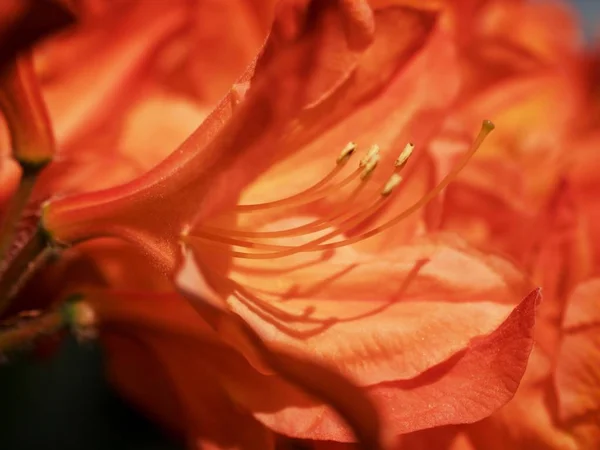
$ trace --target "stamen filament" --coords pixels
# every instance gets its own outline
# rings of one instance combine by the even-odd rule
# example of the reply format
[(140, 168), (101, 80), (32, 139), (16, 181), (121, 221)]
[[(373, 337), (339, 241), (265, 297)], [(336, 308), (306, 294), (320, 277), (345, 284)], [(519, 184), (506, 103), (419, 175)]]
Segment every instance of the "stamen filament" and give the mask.
[(349, 238), (341, 242), (336, 242), (318, 246), (312, 250), (327, 250), (353, 244), (369, 238), (381, 232), (394, 226), (427, 204), (452, 182), (469, 161), (482, 144), (484, 140), (495, 127), (491, 121), (485, 120), (477, 137), (470, 148), (460, 161), (442, 180), (438, 185), (427, 193), (420, 199), (400, 214), (387, 222), (375, 228), (360, 235)]
[[(284, 206), (290, 207), (300, 205), (304, 203), (312, 203), (325, 197), (330, 194), (338, 191), (346, 186), (356, 179), (361, 172), (361, 169), (356, 169), (339, 183), (333, 184), (324, 189), (314, 192), (312, 192), (306, 193), (306, 191), (280, 200), (276, 200), (272, 202), (256, 204), (257, 205), (240, 205), (234, 208), (234, 212), (250, 212)], [(230, 230), (224, 230), (214, 227), (207, 227), (205, 229), (217, 232), (227, 232)]]
[[(336, 161), (336, 167), (317, 183), (301, 192), (292, 196), (282, 199), (263, 203), (243, 205), (238, 205), (234, 208), (234, 212), (253, 211), (280, 206), (291, 206), (297, 201), (304, 202), (308, 200), (305, 197), (318, 191), (337, 175), (344, 167), (347, 162), (355, 151), (357, 147), (354, 142), (349, 142), (341, 152)], [(354, 173), (336, 185), (339, 188), (350, 182), (354, 176)], [(333, 187), (327, 188), (332, 189)]]
[(356, 214), (343, 222), (339, 228), (325, 235), (304, 244), (274, 253), (268, 253), (256, 254), (232, 251), (232, 257), (254, 259), (269, 259), (285, 257), (304, 251), (313, 251), (322, 243), (327, 241), (335, 237), (356, 226), (373, 214), (383, 205), (388, 196), (380, 196), (377, 201), (368, 208), (360, 213)]
[[(434, 198), (455, 179), (458, 174), (465, 166), (481, 145), (483, 141), (495, 126), (489, 121), (484, 121), (481, 130), (472, 145), (459, 162), (437, 185), (409, 207), (396, 216), (381, 225), (359, 235), (335, 242), (326, 242), (349, 231), (377, 213), (389, 197), (391, 192), (401, 184), (402, 178), (397, 172), (403, 168), (414, 147), (411, 143), (407, 145), (396, 161), (394, 173), (381, 189), (379, 198), (364, 210), (349, 216), (350, 210), (339, 212), (328, 218), (318, 220), (292, 229), (269, 232), (255, 232), (213, 229), (214, 233), (207, 227), (203, 227), (188, 238), (195, 238), (224, 243), (240, 247), (268, 250), (279, 250), (271, 253), (251, 253), (232, 251), (230, 255), (236, 258), (257, 259), (271, 259), (289, 256), (302, 252), (319, 251), (325, 251), (353, 244), (373, 236), (397, 224), (424, 206)], [(337, 225), (336, 229), (326, 234), (301, 245), (293, 246), (267, 244), (235, 239), (231, 236), (237, 236), (261, 239), (268, 238), (310, 234), (327, 229), (333, 225)], [(350, 176), (343, 183), (377, 163), (379, 148), (374, 146), (369, 152), (368, 157), (361, 160), (361, 167)], [(324, 191), (330, 191), (332, 187), (317, 192), (322, 199)], [(350, 203), (357, 195), (351, 195)], [(361, 188), (365, 183), (360, 183), (357, 189)]]
[(280, 206), (290, 206), (299, 201), (302, 203), (306, 201), (306, 197), (314, 193), (336, 176), (341, 171), (343, 167), (342, 165), (337, 165), (334, 169), (321, 180), (317, 183), (301, 192), (286, 198), (263, 203), (242, 205), (237, 205), (234, 209), (235, 212), (255, 211), (257, 210), (268, 209)]
[(210, 239), (214, 236), (220, 235), (221, 236), (257, 238), (271, 238), (297, 236), (324, 230), (334, 224), (338, 223), (340, 219), (349, 214), (349, 211), (344, 211), (345, 207), (352, 203), (353, 200), (356, 199), (365, 185), (365, 183), (360, 183), (352, 192), (346, 202), (342, 202), (342, 207), (337, 209), (333, 214), (328, 217), (324, 218), (296, 227), (290, 229), (273, 231), (261, 231), (257, 232), (249, 231), (243, 231), (213, 228), (209, 227), (202, 227), (199, 231), (194, 233), (197, 236), (204, 236)]

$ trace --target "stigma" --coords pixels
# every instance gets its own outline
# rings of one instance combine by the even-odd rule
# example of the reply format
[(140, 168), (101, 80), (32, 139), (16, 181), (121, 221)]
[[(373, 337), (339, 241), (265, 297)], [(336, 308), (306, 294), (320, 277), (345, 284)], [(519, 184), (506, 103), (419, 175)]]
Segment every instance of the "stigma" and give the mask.
[[(470, 147), (455, 167), (434, 187), (408, 206), (394, 212), (394, 199), (401, 190), (405, 179), (402, 174), (415, 150), (415, 145), (408, 142), (390, 167), (381, 167), (381, 148), (377, 145), (371, 146), (360, 159), (354, 169), (348, 166), (358, 149), (357, 143), (351, 142), (344, 146), (334, 162), (333, 167), (321, 180), (300, 192), (284, 198), (264, 203), (237, 205), (224, 214), (271, 214), (275, 217), (284, 217), (295, 212), (309, 210), (316, 205), (320, 205), (318, 217), (308, 223), (284, 229), (263, 231), (241, 228), (228, 229), (206, 225), (196, 226), (186, 231), (182, 238), (186, 242), (192, 244), (211, 244), (221, 247), (234, 258), (267, 260), (282, 258), (308, 252), (321, 252), (350, 245), (367, 239), (395, 226), (422, 208), (454, 180), (478, 149), (495, 126), (486, 119)], [(386, 208), (385, 220), (378, 220)], [(378, 176), (372, 176), (377, 171), (385, 171)]]

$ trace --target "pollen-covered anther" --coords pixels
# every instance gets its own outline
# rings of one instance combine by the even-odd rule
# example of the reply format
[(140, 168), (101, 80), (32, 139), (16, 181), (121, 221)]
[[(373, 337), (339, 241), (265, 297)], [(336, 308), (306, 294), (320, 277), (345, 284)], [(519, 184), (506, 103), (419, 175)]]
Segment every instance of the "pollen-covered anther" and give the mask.
[(379, 156), (380, 149), (378, 145), (374, 144), (376, 145), (371, 146), (367, 153), (361, 160), (359, 164), (359, 167), (365, 167), (374, 157)]
[(395, 173), (391, 175), (391, 176), (384, 186), (381, 192), (382, 197), (383, 196), (387, 196), (401, 183), (403, 178), (399, 174)]
[(377, 166), (380, 160), (380, 156), (379, 153), (374, 153), (364, 166), (360, 176), (361, 180), (365, 180), (370, 177), (370, 176)]
[(337, 164), (343, 164), (347, 162), (355, 151), (357, 147), (356, 143), (352, 142), (349, 142), (344, 148), (341, 152), (336, 161)]
[(402, 151), (396, 160), (394, 164), (397, 170), (401, 169), (405, 166), (413, 152), (414, 148), (414, 144), (409, 142)]

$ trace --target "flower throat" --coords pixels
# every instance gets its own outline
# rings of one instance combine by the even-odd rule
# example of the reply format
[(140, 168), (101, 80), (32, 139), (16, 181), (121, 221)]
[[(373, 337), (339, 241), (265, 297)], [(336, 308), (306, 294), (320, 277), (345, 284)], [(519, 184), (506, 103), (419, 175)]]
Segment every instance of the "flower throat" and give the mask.
[[(357, 168), (342, 179), (339, 175), (356, 151), (357, 146), (352, 142), (346, 145), (336, 160), (336, 166), (320, 181), (303, 191), (283, 199), (263, 203), (238, 205), (227, 212), (231, 214), (251, 214), (263, 211), (272, 212), (283, 209), (311, 204), (336, 194), (355, 185), (343, 201), (325, 216), (306, 224), (283, 230), (269, 231), (255, 231), (236, 229), (227, 229), (203, 225), (183, 234), (183, 239), (189, 242), (208, 243), (219, 245), (232, 246), (231, 257), (247, 259), (268, 259), (281, 258), (303, 252), (325, 251), (354, 244), (376, 235), (394, 226), (427, 204), (455, 179), (494, 128), (493, 122), (485, 120), (476, 138), (459, 162), (438, 184), (409, 206), (385, 222), (350, 237), (343, 237), (349, 232), (379, 213), (401, 187), (403, 183), (402, 170), (406, 165), (414, 149), (414, 144), (408, 143), (395, 161), (392, 172), (386, 182), (382, 184), (373, 198), (367, 199), (365, 207), (356, 207), (357, 200), (380, 161), (380, 151), (378, 145), (373, 145), (359, 163)], [(308, 241), (298, 245), (282, 245), (273, 243), (272, 239), (305, 236), (318, 235)]]

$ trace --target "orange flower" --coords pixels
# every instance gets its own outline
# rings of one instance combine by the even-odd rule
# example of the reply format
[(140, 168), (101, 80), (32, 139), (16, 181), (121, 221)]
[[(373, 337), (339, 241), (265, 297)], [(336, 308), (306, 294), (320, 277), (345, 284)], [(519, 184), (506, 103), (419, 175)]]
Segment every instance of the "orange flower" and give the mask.
[[(461, 69), (456, 51), (463, 45), (449, 22), (438, 21), (433, 2), (425, 9), (403, 6), (406, 2), (287, 0), (279, 3), (270, 35), (258, 55), (200, 127), (164, 161), (150, 168), (174, 144), (170, 139), (144, 140), (138, 122), (153, 128), (156, 104), (124, 109), (126, 127), (118, 132), (96, 133), (121, 102), (132, 103), (122, 88), (134, 89), (151, 72), (150, 94), (164, 94), (163, 76), (175, 80), (187, 99), (206, 94), (191, 81), (198, 68), (188, 60), (153, 72), (140, 69), (162, 44), (177, 54), (185, 44), (171, 46), (171, 19), (134, 4), (120, 19), (85, 38), (55, 44), (37, 70), (62, 76), (51, 64), (60, 57), (60, 44), (72, 48), (71, 55), (86, 50), (88, 41), (107, 39), (119, 57), (113, 70), (106, 69), (106, 54), (98, 54), (98, 67), (107, 70), (98, 91), (73, 90), (82, 94), (73, 105), (59, 101), (70, 85), (83, 86), (89, 77), (75, 59), (68, 63), (73, 81), (47, 88), (51, 115), (54, 94), (57, 139), (65, 154), (114, 142), (120, 162), (132, 156), (149, 170), (125, 184), (100, 192), (97, 183), (114, 184), (96, 176), (63, 181), (59, 164), (47, 171), (46, 192), (93, 191), (49, 200), (43, 208), (42, 228), (54, 245), (79, 245), (99, 271), (80, 280), (66, 280), (59, 293), (82, 292), (85, 300), (73, 308), (76, 324), (97, 327), (109, 353), (110, 370), (115, 383), (127, 396), (176, 433), (187, 435), (191, 446), (273, 448), (273, 432), (296, 438), (358, 443), (368, 449), (394, 444), (397, 436), (425, 428), (481, 420), (509, 400), (517, 389), (531, 351), (535, 310), (540, 296), (510, 264), (495, 256), (475, 250), (447, 234), (426, 234), (438, 211), (432, 201), (455, 179), (493, 127), (487, 120), (473, 143), (469, 126), (469, 148), (447, 167), (436, 167), (429, 153), (460, 93)], [(130, 247), (114, 254), (87, 241), (100, 237), (124, 240), (143, 252), (153, 269), (140, 262), (134, 277), (127, 273)], [(143, 277), (156, 277), (160, 269), (161, 284), (143, 287)], [(146, 147), (158, 153), (150, 162), (139, 157)], [(224, 425), (232, 421), (243, 433), (234, 437)], [(197, 121), (198, 111), (183, 110), (183, 119)], [(110, 163), (109, 153), (97, 153), (103, 167)], [(355, 166), (351, 155), (364, 149), (366, 153)], [(122, 64), (135, 48), (135, 65)], [(165, 275), (173, 280), (179, 295), (168, 288)], [(170, 392), (156, 392), (156, 383), (168, 385)], [(136, 33), (120, 33), (134, 24)], [(77, 176), (88, 176), (86, 171), (70, 170)], [(149, 377), (140, 381), (140, 367)]]
[[(72, 243), (98, 236), (118, 236), (139, 245), (166, 273), (176, 273), (181, 238), (188, 249), (176, 281), (223, 342), (239, 350), (258, 371), (275, 371), (284, 377), (308, 377), (306, 372), (281, 373), (257, 348), (254, 333), (273, 348), (286, 350), (307, 361), (333, 367), (367, 389), (379, 408), (390, 436), (434, 425), (475, 421), (485, 416), (511, 397), (523, 370), (528, 354), (532, 316), (538, 295), (534, 292), (515, 310), (524, 293), (522, 282), (510, 267), (480, 255), (445, 237), (412, 242), (423, 223), (425, 205), (452, 180), (490, 129), (487, 124), (474, 146), (440, 184), (432, 185), (431, 165), (423, 150), (408, 162), (413, 145), (405, 146), (409, 135), (418, 149), (424, 147), (441, 122), (458, 87), (453, 44), (445, 27), (435, 25), (432, 13), (396, 6), (371, 9), (365, 2), (284, 2), (260, 57), (206, 121), (178, 151), (138, 180), (112, 190), (50, 202), (44, 210), (44, 227), (57, 242)], [(237, 393), (236, 400), (274, 431), (298, 437), (349, 441), (352, 436), (323, 405), (264, 412), (264, 398)], [(350, 137), (363, 146), (377, 142), (386, 152), (371, 150), (357, 169), (349, 170), (347, 162), (355, 144), (340, 152)], [(467, 280), (455, 269), (458, 263), (474, 277)], [(394, 175), (384, 169), (399, 156)], [(320, 389), (336, 390), (323, 381)], [(465, 383), (465, 373), (478, 374)]]
[[(488, 419), (464, 429), (464, 434), (451, 446), (447, 443), (437, 448), (514, 449), (594, 449), (600, 446), (598, 416), (600, 409), (597, 329), (598, 243), (594, 219), (600, 209), (595, 194), (600, 186), (597, 169), (597, 108), (589, 103), (597, 97), (589, 88), (598, 82), (597, 73), (582, 49), (574, 31), (576, 27), (568, 11), (556, 5), (535, 5), (518, 2), (512, 4), (496, 1), (480, 11), (473, 27), (482, 33), (462, 55), (473, 82), (464, 92), (464, 102), (448, 120), (446, 129), (436, 143), (439, 164), (445, 165), (452, 145), (457, 146), (457, 130), (466, 129), (482, 114), (493, 118), (499, 130), (446, 192), (440, 228), (461, 234), (477, 245), (499, 250), (520, 265), (543, 290), (544, 296), (535, 333), (536, 345), (521, 387), (512, 401)], [(500, 41), (491, 24), (527, 22), (536, 33), (519, 38), (518, 29)], [(417, 438), (423, 440), (455, 435), (458, 430), (437, 430)]]
[[(34, 128), (25, 116), (45, 116), (46, 125), (56, 137), (56, 154), (49, 166), (33, 177), (37, 180), (27, 208), (25, 220), (21, 220), (16, 247), (25, 243), (36, 226), (40, 202), (50, 197), (95, 190), (124, 182), (149, 169), (189, 135), (223, 93), (215, 88), (215, 79), (231, 83), (252, 58), (250, 54), (260, 47), (269, 10), (268, 4), (245, 5), (235, 2), (210, 7), (208, 2), (192, 2), (181, 0), (167, 4), (155, 1), (151, 5), (129, 0), (120, 1), (117, 9), (112, 2), (86, 0), (76, 3), (77, 24), (45, 41), (33, 50), (34, 74), (26, 57), (19, 63), (26, 81), (25, 87), (33, 92), (39, 90), (48, 110), (41, 104), (27, 110), (21, 107), (20, 116), (12, 119), (26, 139), (35, 139)], [(206, 74), (203, 79), (193, 84), (183, 80), (192, 78), (190, 65), (201, 63), (204, 59), (197, 56), (197, 45), (211, 39), (208, 27), (196, 25), (203, 20), (245, 27), (249, 35), (231, 37), (223, 47), (237, 49), (236, 57), (230, 57), (228, 66)], [(16, 188), (20, 173), (18, 165), (10, 156), (9, 134), (0, 128), (0, 137), (5, 144), (0, 147), (0, 169), (2, 176), (0, 187), (0, 221), (8, 207), (7, 203)], [(175, 74), (180, 80), (174, 86)], [(49, 301), (48, 295), (39, 297)]]

